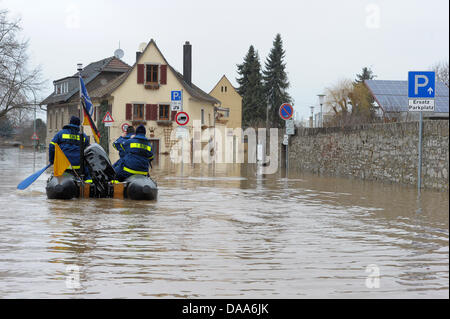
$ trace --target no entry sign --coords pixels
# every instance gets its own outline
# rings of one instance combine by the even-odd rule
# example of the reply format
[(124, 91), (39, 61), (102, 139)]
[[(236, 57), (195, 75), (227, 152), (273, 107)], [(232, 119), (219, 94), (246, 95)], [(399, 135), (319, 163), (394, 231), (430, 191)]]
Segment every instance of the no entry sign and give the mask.
[(185, 112), (178, 112), (176, 115), (175, 119), (177, 124), (181, 126), (187, 125), (189, 121), (189, 117), (187, 113)]
[(293, 108), (290, 104), (286, 103), (285, 103), (280, 106), (279, 113), (280, 117), (285, 120), (289, 120), (293, 115)]
[(121, 128), (124, 133), (126, 133), (128, 128), (130, 125), (131, 124), (125, 123), (121, 125)]

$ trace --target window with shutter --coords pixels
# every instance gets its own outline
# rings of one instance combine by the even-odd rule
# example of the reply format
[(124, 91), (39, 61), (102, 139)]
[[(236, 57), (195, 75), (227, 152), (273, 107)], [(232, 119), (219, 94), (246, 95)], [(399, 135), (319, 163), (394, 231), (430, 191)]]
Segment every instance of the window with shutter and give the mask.
[(159, 120), (166, 120), (168, 121), (169, 119), (170, 105), (166, 105), (163, 104), (159, 105)]
[(126, 120), (127, 120), (131, 121), (132, 119), (132, 104), (126, 104)]
[(152, 120), (156, 121), (158, 118), (158, 105), (156, 104), (151, 104), (150, 107), (150, 120)]
[(142, 84), (144, 83), (144, 79), (145, 65), (143, 64), (138, 64), (137, 69), (137, 82), (138, 84)]
[(152, 120), (151, 115), (151, 106), (150, 104), (146, 104), (145, 111), (145, 118), (147, 121)]
[(167, 65), (161, 65), (160, 68), (160, 73), (161, 71), (160, 78), (160, 84), (164, 85), (167, 84)]
[(133, 107), (133, 120), (144, 120), (144, 105), (142, 104), (134, 104)]
[(146, 73), (145, 82), (154, 84), (159, 82), (158, 74), (159, 72), (159, 65), (150, 64), (146, 64)]

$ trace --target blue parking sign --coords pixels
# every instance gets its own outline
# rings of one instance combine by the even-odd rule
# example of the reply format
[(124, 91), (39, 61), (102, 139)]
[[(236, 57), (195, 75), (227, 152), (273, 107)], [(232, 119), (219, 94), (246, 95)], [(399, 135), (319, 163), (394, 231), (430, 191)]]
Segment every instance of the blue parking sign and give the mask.
[(180, 90), (178, 91), (171, 91), (171, 101), (181, 101), (182, 99), (182, 91)]
[(408, 98), (435, 98), (435, 72), (429, 71), (410, 71), (408, 74)]

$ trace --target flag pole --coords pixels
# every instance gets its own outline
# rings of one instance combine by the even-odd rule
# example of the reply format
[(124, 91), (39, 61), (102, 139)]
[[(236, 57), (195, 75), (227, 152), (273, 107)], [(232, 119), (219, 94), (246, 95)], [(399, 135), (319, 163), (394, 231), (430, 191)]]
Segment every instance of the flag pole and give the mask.
[(80, 173), (81, 181), (82, 189), (81, 187), (80, 197), (83, 198), (84, 196), (84, 142), (84, 130), (83, 126), (84, 116), (84, 109), (82, 103), (82, 98), (81, 83), (80, 79), (81, 79), (82, 64), (78, 62), (77, 67), (79, 79), (79, 80), (80, 110), (80, 122), (81, 126), (80, 131)]

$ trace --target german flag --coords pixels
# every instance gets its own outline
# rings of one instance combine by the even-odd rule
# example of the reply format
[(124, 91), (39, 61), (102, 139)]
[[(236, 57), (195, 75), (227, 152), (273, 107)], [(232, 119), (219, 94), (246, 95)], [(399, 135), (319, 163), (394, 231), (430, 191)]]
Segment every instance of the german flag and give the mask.
[(93, 113), (94, 109), (93, 105), (87, 91), (83, 80), (81, 76), (81, 74), (79, 78), (80, 80), (80, 95), (81, 103), (83, 107), (84, 115), (83, 125), (90, 125), (95, 141), (99, 144), (100, 133), (99, 132), (92, 118)]

